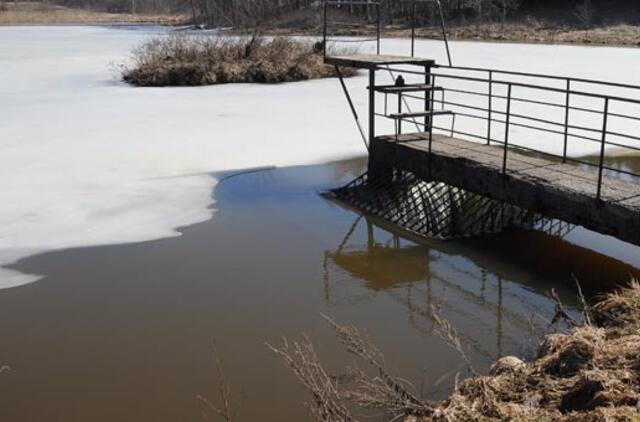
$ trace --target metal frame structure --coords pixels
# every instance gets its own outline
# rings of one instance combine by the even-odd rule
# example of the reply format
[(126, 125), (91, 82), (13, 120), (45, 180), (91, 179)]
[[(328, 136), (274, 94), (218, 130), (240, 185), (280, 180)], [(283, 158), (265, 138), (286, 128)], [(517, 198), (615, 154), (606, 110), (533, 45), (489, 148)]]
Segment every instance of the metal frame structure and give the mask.
[[(451, 136), (483, 141), (488, 145), (502, 146), (502, 174), (509, 172), (509, 151), (511, 147), (570, 163), (597, 169), (596, 200), (601, 201), (604, 175), (611, 174), (640, 180), (640, 173), (625, 168), (616, 168), (606, 164), (607, 147), (615, 147), (625, 151), (640, 152), (640, 130), (640, 85), (600, 81), (591, 79), (473, 67), (452, 66), (442, 8), (439, 0), (412, 0), (411, 58), (397, 64), (372, 61), (367, 68), (369, 75), (368, 143), (376, 138), (376, 117), (393, 119), (397, 135), (403, 132), (403, 121), (415, 125), (417, 132), (429, 133), (429, 152), (431, 152), (434, 131), (443, 131)], [(428, 60), (413, 59), (415, 51), (416, 8), (418, 3), (437, 2), (449, 65), (441, 65)], [(323, 37), (325, 58), (328, 41), (333, 41), (328, 32), (328, 6), (358, 5), (376, 8), (376, 38), (361, 40), (338, 39), (334, 41), (376, 42), (377, 56), (398, 59), (398, 56), (380, 56), (380, 16), (381, 0), (325, 0)], [(561, 154), (553, 154), (544, 149), (521, 145), (512, 133), (514, 128), (530, 130), (549, 135), (562, 136)], [(424, 87), (416, 92), (399, 91), (395, 92), (385, 91), (388, 85), (376, 86), (376, 71), (386, 71), (394, 80), (398, 74), (418, 81)], [(596, 162), (569, 156), (569, 143), (576, 141), (599, 143), (599, 154)], [(368, 149), (367, 138), (337, 64), (336, 69), (364, 143)], [(481, 131), (472, 132), (456, 129), (456, 122), (464, 122), (469, 119), (486, 123)], [(638, 129), (628, 133), (613, 129), (612, 120), (638, 122)], [(590, 123), (595, 121), (598, 127), (575, 123), (575, 113), (584, 113), (590, 116)], [(395, 114), (388, 111), (387, 97), (390, 93), (398, 96), (398, 110)], [(545, 111), (541, 115), (536, 112), (519, 113), (513, 109), (522, 103)], [(376, 93), (385, 95), (385, 113), (376, 112)], [(435, 124), (435, 119), (443, 115), (451, 116), (451, 126), (446, 128)], [(602, 102), (602, 107), (578, 105), (581, 99), (589, 99)], [(540, 95), (552, 93), (562, 97), (561, 101), (540, 99)], [(639, 111), (634, 115), (619, 105), (637, 106)], [(410, 100), (419, 100), (417, 113), (412, 112), (409, 104)], [(503, 128), (504, 134), (501, 139), (497, 139), (495, 128)], [(476, 104), (479, 98), (486, 99), (486, 105)], [(403, 65), (421, 66), (412, 70)], [(440, 99), (435, 98), (436, 91), (441, 93)]]
[[(323, 50), (325, 58), (327, 53), (327, 45), (329, 41), (342, 42), (354, 42), (358, 43), (367, 42), (376, 42), (376, 55), (381, 53), (380, 41), (381, 35), (381, 8), (382, 0), (323, 0)], [(353, 6), (362, 6), (367, 7), (374, 6), (376, 9), (376, 18), (375, 22), (376, 32), (375, 38), (354, 39), (332, 38), (328, 28), (329, 24), (328, 9), (332, 7)], [(411, 20), (411, 57), (415, 57), (415, 47), (417, 20), (417, 8), (419, 4), (436, 4), (444, 43), (449, 65), (451, 66), (452, 62), (442, 5), (440, 0), (399, 0), (410, 2), (412, 11)]]
[[(454, 136), (484, 141), (488, 145), (501, 145), (503, 149), (503, 173), (508, 173), (508, 153), (511, 146), (522, 150), (597, 169), (598, 176), (596, 189), (598, 201), (602, 196), (603, 176), (605, 172), (640, 179), (640, 173), (625, 169), (608, 166), (605, 162), (608, 147), (614, 147), (627, 152), (640, 152), (640, 136), (625, 132), (611, 130), (610, 122), (612, 118), (638, 123), (640, 133), (640, 115), (611, 111), (611, 104), (636, 105), (640, 111), (640, 86), (588, 79), (469, 67), (445, 66), (436, 64), (433, 71), (426, 72), (401, 68), (386, 68), (393, 72), (418, 77), (425, 76), (445, 83), (441, 88), (443, 97), (439, 100), (432, 98), (432, 102), (448, 108), (459, 119), (472, 119), (486, 122), (486, 132), (474, 133), (457, 130), (455, 124), (450, 128), (434, 125), (424, 125), (414, 120), (402, 119), (420, 127), (431, 135), (434, 130), (444, 131)], [(521, 128), (554, 135), (559, 135), (563, 137), (562, 154), (552, 154), (547, 151), (517, 144), (511, 134), (512, 128)], [(568, 147), (571, 140), (598, 143), (600, 147), (597, 162), (568, 156)], [(598, 127), (582, 125), (571, 122), (571, 112), (587, 113), (594, 120), (602, 124)], [(515, 113), (512, 106), (516, 103), (533, 105), (545, 111), (544, 115)], [(471, 105), (462, 101), (452, 101), (447, 93), (466, 98), (487, 98), (487, 106)], [(573, 105), (578, 97), (602, 101), (602, 108)], [(555, 93), (563, 96), (564, 102), (539, 100), (540, 93)], [(496, 124), (504, 127), (504, 139), (495, 139), (493, 129)], [(462, 82), (475, 88), (461, 89), (451, 85), (456, 82)], [(603, 93), (615, 89), (624, 91), (622, 95), (616, 95)], [(373, 116), (397, 119), (394, 115), (377, 113)], [(547, 117), (549, 113), (558, 114), (559, 120), (552, 120)], [(505, 107), (495, 107), (496, 99), (505, 102)], [(423, 98), (409, 93), (405, 97), (421, 100)], [(503, 87), (505, 94), (496, 93), (496, 87)], [(578, 84), (585, 85), (584, 89), (573, 89)], [(532, 83), (530, 79), (542, 80), (542, 83)], [(550, 84), (562, 82), (563, 88)]]
[(370, 178), (365, 174), (341, 188), (330, 191), (335, 198), (378, 217), (417, 236), (444, 240), (503, 232), (504, 228), (513, 227), (526, 230), (540, 231), (548, 234), (562, 237), (572, 231), (574, 226), (560, 220), (544, 216), (519, 207), (501, 202), (443, 183), (432, 181), (423, 181), (408, 171), (396, 170), (392, 178), (384, 180)]

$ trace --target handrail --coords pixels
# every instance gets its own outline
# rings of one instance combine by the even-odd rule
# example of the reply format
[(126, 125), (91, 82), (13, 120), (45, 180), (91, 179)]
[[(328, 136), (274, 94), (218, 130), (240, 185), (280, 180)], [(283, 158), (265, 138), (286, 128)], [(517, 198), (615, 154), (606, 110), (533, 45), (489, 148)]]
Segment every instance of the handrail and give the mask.
[(634, 89), (640, 90), (640, 85), (629, 84), (607, 81), (601, 81), (592, 79), (572, 77), (548, 74), (539, 74), (527, 72), (502, 70), (493, 68), (482, 68), (459, 66), (451, 66), (436, 64), (435, 63), (434, 68), (443, 68), (447, 69), (468, 71), (485, 72), (489, 72), (507, 75), (529, 77), (564, 81), (569, 80), (573, 82), (602, 85), (612, 87)]
[[(529, 83), (516, 82), (504, 80), (497, 80), (493, 79), (491, 84), (497, 84), (506, 86), (510, 85), (520, 87), (559, 93), (567, 93), (566, 89), (544, 86), (537, 85)], [(605, 99), (636, 104), (640, 104), (640, 99), (628, 98), (585, 91), (570, 90), (569, 92), (573, 95), (596, 98)], [(445, 78), (463, 80), (474, 82), (488, 82), (487, 80), (479, 77), (470, 77), (455, 75), (440, 74), (431, 72), (430, 75)], [(426, 73), (421, 71), (413, 71), (397, 68), (390, 68), (391, 71), (416, 75), (426, 75)], [(434, 67), (438, 67), (442, 68), (442, 66), (435, 65)], [(592, 81), (592, 83), (597, 83), (597, 81)]]
[[(418, 70), (388, 66), (384, 68), (399, 74), (423, 76), (439, 80), (443, 95), (441, 100), (431, 99), (431, 109), (437, 104), (453, 112), (454, 117), (486, 122), (486, 131), (482, 134), (474, 133), (478, 128), (477, 122), (467, 126), (462, 130), (457, 129), (453, 120), (451, 129), (434, 124), (420, 124), (425, 133), (429, 133), (429, 145), (432, 145), (432, 130), (440, 130), (455, 135), (486, 141), (487, 145), (501, 146), (502, 172), (507, 175), (509, 168), (509, 152), (514, 148), (556, 158), (562, 162), (572, 162), (597, 169), (596, 200), (602, 201), (604, 172), (629, 176), (640, 182), (640, 173), (633, 169), (615, 168), (605, 163), (607, 147), (614, 147), (640, 153), (640, 125), (636, 128), (635, 124), (640, 121), (640, 109), (611, 111), (611, 104), (639, 106), (640, 98), (625, 97), (623, 91), (612, 94), (575, 89), (575, 83), (582, 82), (593, 84), (594, 88), (614, 87), (627, 89), (634, 97), (639, 86), (614, 82), (602, 82), (589, 79), (552, 76), (548, 79), (566, 81), (565, 89), (525, 80), (508, 80), (499, 76), (506, 75), (544, 79), (549, 76), (530, 73), (436, 65), (438, 72)], [(558, 138), (559, 153), (530, 145), (526, 147), (518, 145), (518, 136), (511, 128), (518, 128), (546, 133)], [(568, 156), (568, 144), (569, 140), (595, 143), (599, 148), (599, 153), (595, 162), (583, 159), (576, 159)], [(522, 112), (513, 110), (514, 102), (536, 105), (535, 111)], [(541, 92), (563, 94), (563, 103), (552, 101), (540, 96)], [(503, 140), (494, 139), (491, 128), (497, 124), (503, 128)], [(588, 113), (590, 117), (581, 122), (576, 122), (571, 112)], [(595, 107), (593, 101), (581, 104), (576, 102), (577, 97), (602, 102), (602, 110)], [(425, 100), (419, 94), (403, 93), (404, 99)], [(618, 128), (609, 121), (611, 117), (620, 118)], [(399, 119), (396, 128), (396, 139), (401, 130), (400, 122), (408, 120)], [(464, 87), (456, 86), (455, 81), (471, 83)], [(506, 91), (495, 92), (494, 86), (504, 86)], [(455, 94), (455, 98), (444, 98), (446, 93)], [(483, 97), (489, 99), (485, 105), (478, 99)], [(473, 101), (465, 102), (465, 96), (474, 97)], [(494, 103), (494, 99), (500, 99), (499, 108)], [(474, 88), (473, 84), (480, 84), (482, 89)], [(395, 118), (384, 113), (385, 118)], [(442, 85), (443, 80), (451, 83)]]

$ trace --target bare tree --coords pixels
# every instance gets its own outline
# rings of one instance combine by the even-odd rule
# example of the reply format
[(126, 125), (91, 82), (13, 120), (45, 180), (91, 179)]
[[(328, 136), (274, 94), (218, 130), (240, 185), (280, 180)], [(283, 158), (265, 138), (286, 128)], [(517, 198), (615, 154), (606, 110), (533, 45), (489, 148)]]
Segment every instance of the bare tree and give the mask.
[(579, 20), (582, 26), (586, 29), (590, 29), (593, 26), (594, 8), (591, 0), (583, 0), (577, 4), (575, 8), (573, 13), (575, 17)]

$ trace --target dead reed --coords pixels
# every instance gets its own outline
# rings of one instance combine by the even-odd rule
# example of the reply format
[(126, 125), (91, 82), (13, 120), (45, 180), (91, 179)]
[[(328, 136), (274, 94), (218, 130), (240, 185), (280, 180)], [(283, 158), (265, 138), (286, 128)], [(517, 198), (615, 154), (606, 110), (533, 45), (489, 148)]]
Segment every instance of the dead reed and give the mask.
[[(324, 63), (320, 44), (283, 37), (268, 39), (257, 36), (245, 38), (182, 34), (175, 34), (170, 36), (152, 39), (135, 48), (132, 53), (133, 65), (123, 70), (123, 80), (138, 86), (192, 86), (231, 83), (276, 83), (335, 77), (336, 73), (334, 68)], [(355, 70), (345, 69), (343, 75), (350, 76), (355, 75)]]
[[(355, 328), (342, 326), (327, 318), (341, 343), (352, 353), (374, 370), (370, 375), (357, 368), (348, 370), (349, 377), (332, 377), (325, 371), (308, 338), (290, 347), (286, 339), (282, 348), (269, 347), (281, 356), (301, 382), (311, 391), (314, 398), (311, 407), (316, 418), (322, 421), (355, 420), (347, 404), (352, 403), (362, 408), (382, 411), (386, 420), (425, 421), (559, 421), (567, 422), (590, 421), (623, 421), (640, 422), (640, 284), (634, 280), (625, 288), (601, 297), (592, 306), (580, 295), (584, 308), (584, 322), (574, 322), (568, 333), (547, 335), (539, 348), (537, 357), (529, 363), (511, 356), (498, 360), (486, 376), (475, 375), (456, 384), (454, 390), (447, 400), (437, 403), (429, 403), (418, 396), (407, 382), (390, 374), (386, 369), (381, 352), (363, 338)], [(450, 324), (436, 315), (436, 322), (447, 342), (460, 351), (468, 362), (455, 330)], [(558, 314), (566, 313), (558, 300)]]

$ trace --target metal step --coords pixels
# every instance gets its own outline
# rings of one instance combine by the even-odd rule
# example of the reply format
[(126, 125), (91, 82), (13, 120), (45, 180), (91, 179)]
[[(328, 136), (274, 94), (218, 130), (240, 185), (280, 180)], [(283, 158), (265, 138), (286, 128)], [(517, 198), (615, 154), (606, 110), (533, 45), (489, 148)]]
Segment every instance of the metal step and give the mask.
[(390, 118), (396, 120), (400, 120), (414, 118), (434, 116), (445, 115), (452, 115), (456, 114), (452, 111), (446, 110), (434, 110), (432, 111), (428, 111), (412, 113), (398, 113), (389, 115)]
[(433, 86), (429, 84), (409, 84), (400, 86), (394, 85), (383, 85), (375, 86), (374, 89), (377, 92), (388, 94), (393, 94), (413, 92), (422, 92), (439, 91), (443, 91), (443, 87)]

